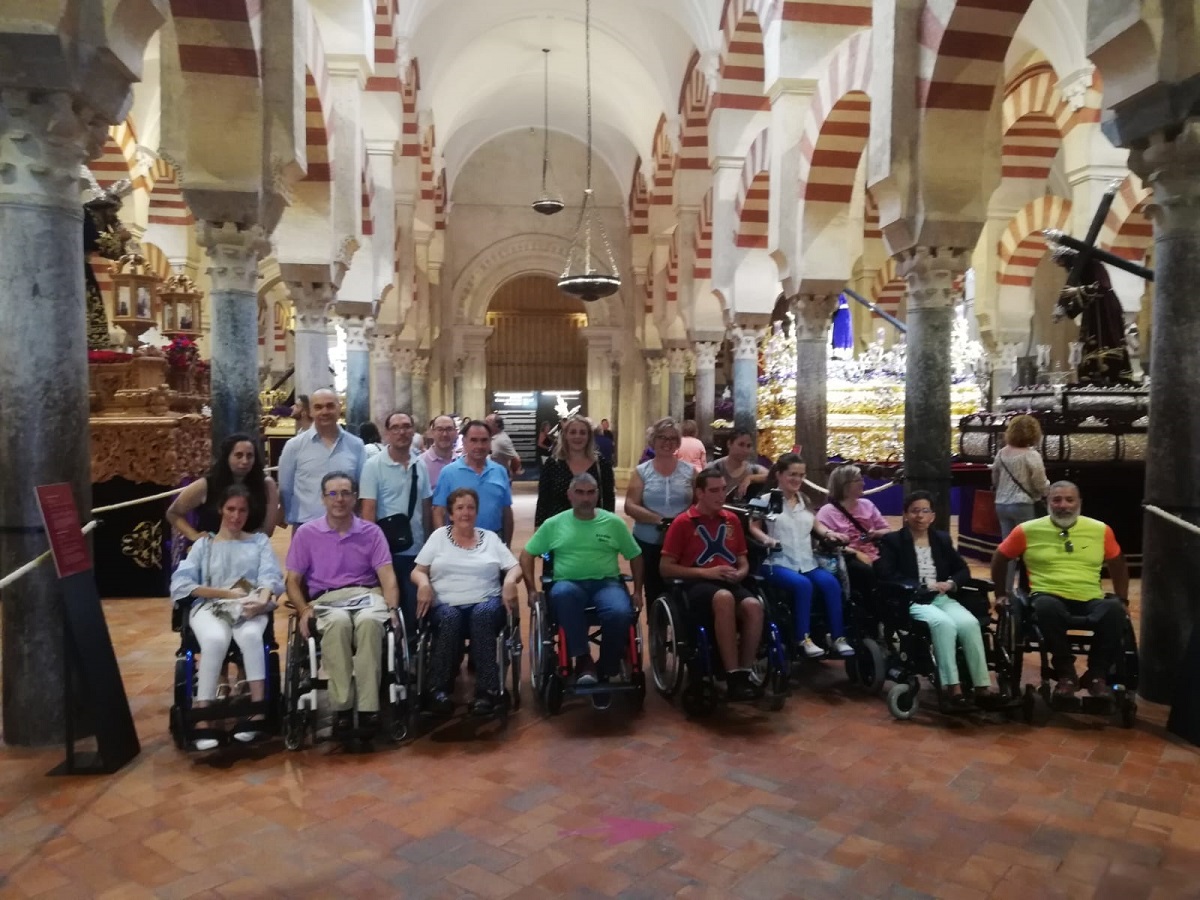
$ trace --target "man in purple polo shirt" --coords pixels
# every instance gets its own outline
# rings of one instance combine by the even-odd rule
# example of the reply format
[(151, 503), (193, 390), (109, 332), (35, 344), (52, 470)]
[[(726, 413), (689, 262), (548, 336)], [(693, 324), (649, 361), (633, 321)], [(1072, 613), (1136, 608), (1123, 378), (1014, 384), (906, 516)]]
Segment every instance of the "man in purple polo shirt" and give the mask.
[(377, 725), (384, 624), (390, 618), (394, 627), (398, 627), (399, 592), (386, 539), (380, 527), (353, 515), (358, 488), (352, 475), (333, 471), (322, 478), (320, 489), (326, 515), (301, 525), (294, 534), (287, 556), (287, 597), (296, 610), (300, 632), (307, 640), (314, 617), (321, 636), (323, 666), (327, 676), (331, 704), (337, 714), (337, 728), (344, 729), (353, 725), (351, 675), (355, 686), (353, 702), (359, 713), (359, 728), (370, 730)]

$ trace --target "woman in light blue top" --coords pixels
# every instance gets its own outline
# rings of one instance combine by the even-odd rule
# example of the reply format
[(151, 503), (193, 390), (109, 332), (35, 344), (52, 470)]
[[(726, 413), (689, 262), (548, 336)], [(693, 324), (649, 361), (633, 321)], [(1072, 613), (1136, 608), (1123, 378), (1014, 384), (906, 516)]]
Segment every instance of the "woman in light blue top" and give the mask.
[[(216, 535), (206, 535), (193, 545), (186, 560), (176, 570), (171, 581), (171, 599), (175, 602), (190, 602), (189, 623), (202, 651), (197, 677), (197, 706), (204, 706), (216, 699), (219, 678), (231, 640), (236, 640), (240, 648), (252, 701), (262, 701), (265, 696), (265, 673), (264, 633), (275, 597), (284, 591), (283, 575), (268, 538), (264, 534), (242, 532), (249, 512), (249, 491), (242, 485), (232, 485), (225, 491), (221, 504), (221, 526)], [(210, 749), (218, 743), (213, 737), (196, 740), (196, 749)], [(258, 735), (252, 731), (240, 731), (233, 736), (240, 741), (251, 741)]]
[(650, 427), (649, 442), (656, 456), (638, 465), (630, 477), (623, 511), (634, 520), (633, 535), (643, 553), (646, 599), (651, 601), (664, 593), (664, 585), (658, 571), (664, 532), (664, 523), (687, 510), (692, 505), (695, 470), (692, 465), (676, 458), (675, 453), (680, 446), (681, 432), (675, 421), (669, 417), (661, 419)]

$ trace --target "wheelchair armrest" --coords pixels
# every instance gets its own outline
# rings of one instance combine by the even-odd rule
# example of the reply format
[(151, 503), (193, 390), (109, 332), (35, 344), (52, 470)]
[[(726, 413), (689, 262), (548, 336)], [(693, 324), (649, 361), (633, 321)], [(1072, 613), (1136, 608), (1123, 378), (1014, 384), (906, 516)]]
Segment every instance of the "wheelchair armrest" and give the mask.
[(632, 575), (622, 574), (619, 577), (622, 582), (626, 584), (632, 584), (634, 579), (633, 579)]
[(187, 619), (188, 611), (190, 610), (192, 598), (190, 596), (182, 599), (172, 602), (171, 619), (171, 628), (172, 632), (178, 633), (182, 632)]
[(685, 584), (685, 580), (680, 578), (672, 578), (668, 580), (670, 585), (676, 587), (681, 587)]
[(967, 587), (986, 592), (990, 594), (994, 591), (994, 583), (991, 579), (971, 577), (960, 587)]

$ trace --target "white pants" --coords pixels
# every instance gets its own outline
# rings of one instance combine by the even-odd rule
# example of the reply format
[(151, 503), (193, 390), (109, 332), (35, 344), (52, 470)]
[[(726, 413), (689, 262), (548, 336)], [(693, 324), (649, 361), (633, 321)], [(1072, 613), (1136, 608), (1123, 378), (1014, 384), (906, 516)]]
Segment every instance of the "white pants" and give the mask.
[(264, 633), (268, 623), (268, 616), (264, 614), (241, 622), (235, 627), (213, 613), (209, 604), (202, 602), (192, 608), (189, 619), (192, 630), (201, 648), (201, 656), (198, 669), (197, 700), (208, 701), (216, 699), (218, 682), (231, 639), (235, 639), (242, 653), (246, 681), (262, 681), (265, 677)]

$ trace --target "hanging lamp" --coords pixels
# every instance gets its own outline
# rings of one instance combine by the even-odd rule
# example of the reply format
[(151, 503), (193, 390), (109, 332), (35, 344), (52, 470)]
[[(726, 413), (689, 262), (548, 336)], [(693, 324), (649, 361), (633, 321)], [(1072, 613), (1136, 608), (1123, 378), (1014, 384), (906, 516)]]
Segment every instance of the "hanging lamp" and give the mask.
[(543, 147), (541, 193), (538, 199), (531, 204), (534, 211), (547, 216), (553, 215), (561, 211), (565, 205), (557, 191), (553, 189), (553, 180), (550, 173), (549, 150), (549, 143), (548, 62), (549, 48), (543, 48), (544, 60), (544, 106)]
[(601, 219), (597, 213), (592, 184), (592, 86), (591, 81), (590, 18), (591, 0), (585, 0), (585, 52), (587, 108), (586, 185), (580, 214), (574, 238), (568, 253), (564, 269), (557, 283), (560, 290), (585, 301), (594, 301), (611, 295), (619, 290), (621, 283), (609, 241)]

